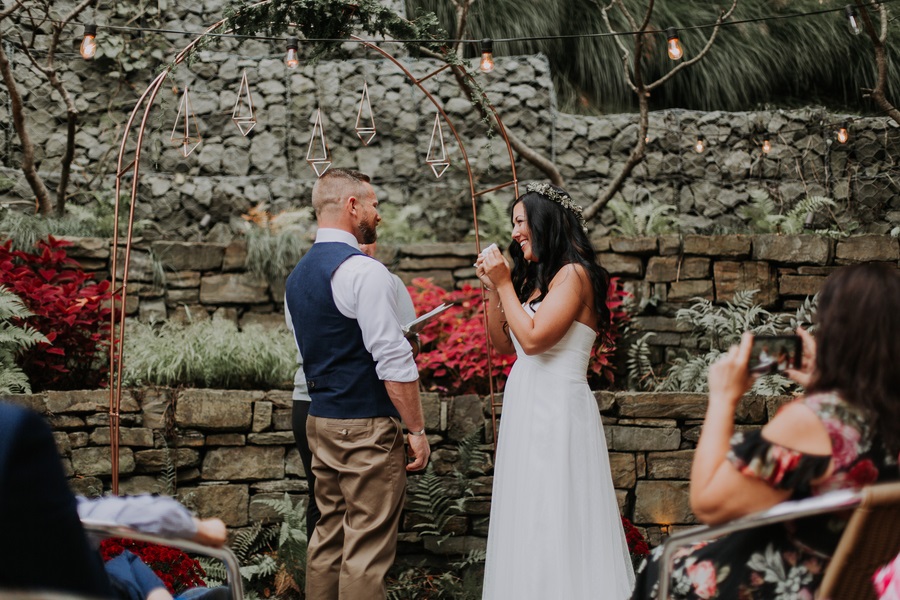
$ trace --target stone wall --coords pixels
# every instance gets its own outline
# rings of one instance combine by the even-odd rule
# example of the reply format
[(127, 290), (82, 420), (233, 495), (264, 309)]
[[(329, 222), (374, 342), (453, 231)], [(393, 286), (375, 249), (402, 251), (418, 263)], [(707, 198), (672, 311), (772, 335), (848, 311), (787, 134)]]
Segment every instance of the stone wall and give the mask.
[[(314, 174), (305, 161), (316, 109), (321, 108), (334, 163), (373, 173), (386, 211), (409, 224), (422, 238), (445, 242), (461, 241), (471, 228), (471, 200), (461, 152), (447, 130), (443, 131), (452, 168), (437, 181), (425, 161), (436, 109), (393, 64), (355, 48), (347, 60), (322, 62), (290, 70), (283, 65), (283, 42), (224, 39), (200, 51), (194, 63), (178, 67), (160, 94), (147, 131), (136, 216), (148, 223), (144, 235), (164, 239), (229, 242), (246, 226), (240, 215), (261, 204), (274, 213), (308, 205)], [(890, 183), (898, 178), (899, 131), (887, 117), (851, 117), (849, 143), (834, 142), (834, 128), (849, 116), (811, 109), (731, 113), (672, 110), (651, 113), (648, 154), (619, 194), (628, 203), (660, 202), (675, 205), (683, 233), (705, 233), (746, 228), (748, 219), (738, 214), (756, 190), (769, 191), (779, 211), (786, 211), (807, 195), (825, 195), (839, 202), (835, 212), (860, 223), (863, 231), (882, 233), (900, 224), (900, 202)], [(637, 114), (579, 116), (558, 111), (549, 65), (544, 56), (499, 56), (493, 74), (476, 74), (510, 131), (557, 165), (574, 197), (587, 206), (620, 170), (636, 140)], [(71, 191), (76, 204), (112, 199), (116, 157), (125, 118), (162, 64), (188, 42), (188, 36), (169, 34), (146, 39), (158, 56), (146, 70), (127, 70), (128, 55), (85, 62), (75, 52), (61, 53), (56, 61), (81, 113)], [(479, 190), (511, 180), (508, 156), (499, 135), (489, 136), (448, 70), (423, 82), (454, 122), (465, 145)], [(21, 85), (39, 170), (53, 189), (64, 149), (63, 109), (14, 44), (7, 49)], [(13, 179), (13, 187), (0, 193), (0, 203), (30, 211), (34, 198), (19, 169), (22, 154), (13, 128), (6, 88), (0, 88), (0, 155), (0, 175)], [(187, 7), (175, 2), (149, 8), (142, 24), (195, 32), (221, 18), (224, 2), (212, 0)], [(182, 159), (169, 140), (178, 110), (179, 92), (190, 89), (203, 140), (190, 158)], [(246, 69), (259, 122), (245, 138), (230, 120), (242, 74)], [(354, 130), (363, 83), (367, 81), (378, 133), (370, 146), (362, 146)], [(440, 64), (430, 59), (405, 57), (404, 62), (417, 78), (433, 72)], [(591, 226), (595, 234), (607, 234), (615, 219), (608, 209)], [(517, 161), (518, 177), (524, 182), (542, 175), (525, 161)], [(772, 151), (763, 155), (759, 147), (763, 136), (771, 137)], [(479, 203), (509, 196), (504, 191), (479, 197)], [(692, 149), (701, 136), (707, 145), (701, 154)]]
[[(302, 465), (292, 440), (290, 392), (144, 388), (124, 391), (122, 398), (120, 444), (120, 494), (166, 491), (160, 480), (168, 460), (177, 468), (178, 496), (202, 516), (220, 516), (231, 529), (245, 527), (252, 521), (272, 517), (268, 508), (253, 503), (254, 499), (280, 497), (286, 492), (296, 499), (303, 498), (307, 489)], [(622, 512), (645, 530), (654, 544), (672, 528), (696, 523), (690, 510), (687, 490), (690, 466), (706, 405), (706, 396), (692, 394), (595, 393), (604, 422), (616, 494)], [(479, 455), (484, 474), (469, 474), (468, 483), (474, 494), (467, 502), (467, 513), (451, 520), (447, 532), (453, 536), (438, 547), (434, 539), (422, 541), (413, 526), (425, 517), (407, 508), (402, 523), (401, 554), (421, 556), (423, 550), (436, 554), (457, 554), (485, 546), (490, 506), (493, 449), (489, 399), (472, 396), (446, 398), (424, 393), (423, 400), (434, 469), (452, 487), (460, 440), (480, 430), (485, 432)], [(110, 489), (110, 470), (107, 390), (59, 392), (1, 398), (32, 407), (48, 417), (70, 482), (76, 493), (96, 494)], [(738, 429), (762, 426), (785, 398), (746, 397), (737, 408)], [(415, 488), (417, 476), (410, 477), (411, 490)]]
[[(638, 238), (594, 237), (601, 262), (645, 310), (632, 319), (632, 333), (655, 332), (648, 340), (653, 364), (663, 365), (671, 360), (674, 353), (697, 346), (687, 326), (676, 321), (676, 312), (700, 297), (720, 304), (732, 300), (736, 290), (759, 290), (754, 300), (772, 312), (791, 313), (809, 296), (815, 295), (830, 272), (841, 265), (872, 261), (900, 264), (900, 240), (887, 235), (867, 235), (838, 239), (814, 235), (748, 235), (726, 236), (676, 235)], [(283, 328), (283, 281), (270, 282), (245, 270), (246, 244), (242, 239), (223, 244), (141, 240), (136, 244), (129, 273), (127, 313), (143, 320), (202, 318), (213, 314), (234, 320), (237, 324), (260, 323)], [(409, 284), (415, 277), (428, 277), (448, 291), (467, 283), (477, 285), (472, 266), (475, 254), (474, 243), (439, 244), (379, 245), (379, 259)], [(109, 241), (86, 238), (76, 239), (69, 253), (100, 278), (109, 277)], [(153, 283), (152, 255), (165, 272), (165, 287)]]

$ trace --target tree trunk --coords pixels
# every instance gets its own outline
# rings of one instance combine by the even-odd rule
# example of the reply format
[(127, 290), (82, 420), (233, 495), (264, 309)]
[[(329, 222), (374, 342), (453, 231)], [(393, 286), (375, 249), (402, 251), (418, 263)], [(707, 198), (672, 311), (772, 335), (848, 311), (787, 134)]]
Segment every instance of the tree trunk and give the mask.
[(26, 127), (24, 110), (22, 98), (18, 91), (13, 75), (11, 66), (3, 48), (0, 43), (0, 73), (7, 88), (11, 102), (13, 122), (16, 131), (22, 145), (22, 170), (36, 197), (36, 211), (44, 215), (50, 215), (52, 204), (50, 194), (35, 167), (34, 160), (34, 147)]

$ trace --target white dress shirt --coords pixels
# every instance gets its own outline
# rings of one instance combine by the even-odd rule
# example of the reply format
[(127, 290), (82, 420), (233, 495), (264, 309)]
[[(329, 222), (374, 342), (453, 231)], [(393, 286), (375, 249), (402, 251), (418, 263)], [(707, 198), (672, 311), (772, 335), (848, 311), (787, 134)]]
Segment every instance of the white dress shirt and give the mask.
[[(344, 316), (358, 321), (365, 347), (373, 356), (376, 363), (376, 373), (381, 380), (406, 382), (418, 380), (418, 372), (409, 344), (403, 335), (401, 326), (410, 320), (398, 301), (396, 278), (383, 264), (365, 255), (355, 255), (350, 257), (335, 270), (331, 283), (333, 299), (340, 313)], [(352, 234), (339, 229), (319, 228), (314, 242), (343, 242), (359, 250), (359, 244)], [(295, 376), (293, 400), (309, 400), (301, 354), (298, 347), (298, 370)], [(285, 301), (285, 317), (288, 328), (293, 332), (293, 322)], [(409, 298), (404, 287), (404, 294)]]

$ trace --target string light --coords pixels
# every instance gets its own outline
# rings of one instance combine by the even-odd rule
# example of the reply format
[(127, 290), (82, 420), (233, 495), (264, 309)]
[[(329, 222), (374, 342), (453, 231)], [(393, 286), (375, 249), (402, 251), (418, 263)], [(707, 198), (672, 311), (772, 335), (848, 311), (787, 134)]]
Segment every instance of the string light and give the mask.
[(300, 63), (297, 51), (298, 49), (298, 39), (295, 37), (287, 37), (287, 50), (284, 61), (286, 66), (291, 69), (295, 69)]
[(845, 120), (841, 125), (837, 132), (836, 136), (837, 140), (840, 144), (845, 144), (848, 142), (849, 138), (848, 124)]
[(761, 149), (763, 154), (769, 154), (772, 148), (769, 138), (765, 138), (762, 144), (762, 145)]
[(490, 38), (481, 40), (481, 48), (482, 52), (480, 65), (479, 67), (482, 72), (489, 73), (493, 71), (495, 66), (492, 53), (493, 42)]
[(88, 24), (84, 26), (84, 36), (80, 48), (80, 54), (86, 61), (94, 57), (97, 49), (96, 37), (97, 31), (97, 26), (94, 24)]
[(845, 15), (848, 20), (849, 27), (850, 31), (853, 35), (859, 35), (861, 32), (861, 28), (859, 22), (857, 13), (855, 8), (851, 5), (847, 5), (845, 8)]
[(669, 28), (666, 30), (667, 40), (667, 52), (670, 59), (674, 60), (678, 60), (682, 58), (684, 53), (682, 44), (679, 39), (675, 28)]
[(698, 138), (694, 146), (694, 151), (699, 154), (704, 152), (704, 151), (706, 147), (705, 142), (702, 138)]

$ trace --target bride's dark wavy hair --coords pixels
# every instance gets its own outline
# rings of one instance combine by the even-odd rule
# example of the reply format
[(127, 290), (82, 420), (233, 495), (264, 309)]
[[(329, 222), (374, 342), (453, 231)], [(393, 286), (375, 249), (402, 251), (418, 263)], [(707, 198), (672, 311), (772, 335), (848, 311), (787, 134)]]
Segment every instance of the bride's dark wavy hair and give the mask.
[(900, 271), (895, 267), (872, 262), (841, 268), (827, 279), (819, 295), (816, 319), (819, 327), (816, 336), (816, 373), (808, 392), (837, 391), (848, 403), (866, 408), (871, 413), (885, 446), (895, 455), (900, 449)]
[[(611, 324), (611, 313), (606, 303), (610, 280), (609, 274), (598, 262), (596, 252), (575, 214), (561, 205), (536, 192), (528, 192), (510, 203), (509, 212), (511, 220), (515, 205), (521, 202), (524, 207), (531, 236), (532, 251), (538, 260), (534, 262), (525, 261), (521, 247), (514, 241), (509, 244), (508, 251), (513, 260), (512, 279), (520, 301), (524, 303), (535, 290), (539, 290), (539, 295), (533, 302), (540, 302), (546, 295), (551, 281), (561, 268), (569, 264), (581, 264), (591, 280), (594, 296), (594, 308), (598, 316), (597, 325), (601, 333), (609, 332)], [(562, 194), (569, 195), (560, 188), (552, 186)]]

